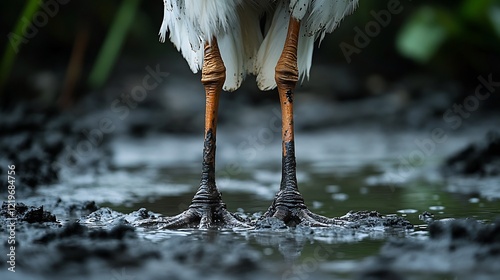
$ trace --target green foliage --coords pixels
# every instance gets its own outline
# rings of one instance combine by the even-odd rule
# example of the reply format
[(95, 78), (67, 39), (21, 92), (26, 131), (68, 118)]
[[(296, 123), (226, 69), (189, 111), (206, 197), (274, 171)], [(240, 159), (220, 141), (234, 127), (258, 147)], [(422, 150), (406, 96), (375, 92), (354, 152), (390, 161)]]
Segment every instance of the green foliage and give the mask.
[(421, 8), (415, 13), (401, 30), (396, 42), (399, 52), (403, 55), (419, 62), (425, 63), (434, 55), (449, 35), (450, 31), (446, 28), (442, 22), (446, 18), (448, 18), (447, 14), (443, 11), (432, 7), (427, 6)]
[(432, 6), (426, 5), (419, 8), (409, 17), (397, 36), (396, 45), (399, 52), (404, 56), (421, 63), (426, 63), (439, 53), (445, 43), (460, 44), (464, 44), (487, 49), (496, 49), (500, 48), (500, 7), (497, 1), (491, 0), (463, 0), (450, 9), (441, 7), (437, 4)]
[(115, 62), (129, 30), (134, 19), (137, 8), (141, 0), (124, 0), (114, 19), (105, 41), (99, 52), (96, 62), (93, 66), (89, 79), (89, 86), (95, 88), (101, 87), (107, 79)]
[(25, 35), (27, 31), (28, 25), (32, 22), (26, 19), (32, 19), (34, 14), (37, 12), (40, 6), (40, 2), (37, 0), (29, 0), (26, 4), (22, 12), (19, 17), (17, 22), (12, 32), (7, 35), (8, 39), (6, 43), (4, 55), (2, 57), (2, 61), (0, 65), (0, 97), (3, 91), (3, 88), (9, 76), (16, 57), (20, 50), (21, 44), (26, 41)]

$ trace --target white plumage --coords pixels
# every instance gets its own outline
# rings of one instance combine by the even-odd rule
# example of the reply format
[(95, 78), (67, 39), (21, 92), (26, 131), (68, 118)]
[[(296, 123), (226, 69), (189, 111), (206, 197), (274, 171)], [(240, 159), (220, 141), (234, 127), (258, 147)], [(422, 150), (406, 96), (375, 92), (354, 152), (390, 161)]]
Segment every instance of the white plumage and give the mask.
[[(314, 43), (317, 39), (322, 40), (326, 33), (332, 32), (344, 17), (354, 11), (358, 4), (358, 0), (164, 0), (164, 17), (160, 32), (160, 39), (164, 43), (167, 31), (172, 42), (182, 54), (195, 74), (202, 68), (205, 43), (217, 38), (222, 58), (226, 67), (226, 79), (223, 90), (234, 91), (239, 87), (247, 74), (251, 73), (257, 75), (257, 84), (261, 90), (269, 90), (276, 87), (275, 78), (275, 68), (284, 46), (290, 15), (301, 21), (301, 31), (297, 50), (300, 79), (308, 77), (311, 66)], [(261, 19), (265, 16), (265, 30), (261, 30)]]

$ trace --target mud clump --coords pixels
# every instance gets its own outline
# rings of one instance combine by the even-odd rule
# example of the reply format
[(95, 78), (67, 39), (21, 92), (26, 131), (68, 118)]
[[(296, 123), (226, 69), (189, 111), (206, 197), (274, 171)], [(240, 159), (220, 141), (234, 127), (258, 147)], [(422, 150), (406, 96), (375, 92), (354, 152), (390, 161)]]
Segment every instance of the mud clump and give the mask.
[[(150, 248), (135, 245), (137, 237), (132, 227), (125, 225), (118, 225), (109, 230), (97, 229), (91, 229), (73, 222), (62, 229), (62, 230), (49, 233), (36, 240), (36, 243), (45, 245), (53, 250), (55, 258), (47, 264), (50, 267), (56, 268), (64, 271), (64, 268), (74, 266), (79, 268), (80, 273), (91, 274), (95, 267), (104, 267), (117, 268), (125, 266), (134, 267), (140, 266), (151, 259), (157, 259), (160, 257), (159, 252)], [(94, 264), (96, 261), (103, 262), (99, 265)], [(69, 271), (66, 273), (73, 273)]]
[(54, 125), (58, 115), (55, 110), (48, 109), (44, 112), (40, 112), (35, 108), (31, 108), (28, 106), (18, 106), (14, 110), (0, 112), (0, 126), (2, 126), (3, 137), (0, 138), (0, 158), (2, 174), (7, 174), (5, 169), (7, 165), (15, 165), (16, 174), (21, 174), (19, 179), (16, 183), (17, 190), (26, 190), (33, 189), (40, 185), (56, 182), (58, 177), (58, 169), (53, 164), (64, 149), (65, 139), (65, 135), (70, 126), (69, 122), (58, 122), (55, 130), (48, 128)]
[(402, 217), (395, 215), (389, 215), (385, 216), (375, 211), (351, 211), (338, 219), (342, 221), (348, 222), (348, 226), (352, 228), (367, 228), (380, 227), (398, 229), (407, 229), (405, 230), (413, 229), (413, 225), (407, 220)]
[(70, 170), (90, 172), (107, 167), (111, 156), (110, 148), (102, 140), (97, 147), (90, 146), (90, 151), (83, 153), (77, 148), (84, 145), (88, 148), (88, 135), (95, 125), (87, 120), (89, 116), (82, 117), (70, 112), (62, 112), (54, 107), (42, 108), (36, 104), (22, 104), (7, 110), (0, 108), (0, 127), (2, 127), (2, 137), (0, 137), (0, 174), (7, 174), (7, 166), (15, 166), (16, 178), (16, 192), (26, 194), (42, 185), (49, 185), (57, 182), (62, 178), (61, 173)]
[(488, 176), (500, 176), (500, 132), (496, 131), (489, 131), (482, 142), (471, 144), (456, 154), (448, 158), (443, 169), (445, 174), (451, 176), (458, 174), (461, 175), (478, 175), (483, 177)]
[(110, 240), (114, 239), (118, 240), (122, 240), (128, 237), (135, 238), (137, 237), (134, 230), (131, 226), (125, 225), (118, 225), (112, 228), (108, 231), (103, 229), (90, 230), (86, 227), (75, 222), (67, 224), (61, 231), (50, 232), (44, 235), (35, 241), (35, 243), (42, 244), (47, 244), (55, 240), (62, 240), (74, 237), (83, 238), (87, 238), (95, 240), (100, 240), (98, 239), (106, 240), (106, 239)]
[(500, 258), (500, 219), (498, 219), (492, 224), (482, 224), (475, 220), (456, 220), (448, 222), (435, 222), (430, 224), (429, 231), (431, 240), (445, 240), (456, 245), (459, 243), (467, 244), (468, 243), (480, 245), (493, 245), (498, 246), (498, 255)]
[(131, 226), (122, 224), (114, 226), (110, 229), (97, 229), (87, 227), (72, 221), (61, 228), (26, 228), (20, 227), (20, 229), (32, 231), (31, 237), (35, 237), (34, 239), (19, 237), (17, 242), (22, 245), (17, 247), (16, 254), (20, 261), (18, 270), (28, 272), (32, 275), (54, 276), (54, 272), (57, 271), (57, 276), (62, 277), (73, 275), (95, 275), (99, 280), (107, 277), (98, 277), (95, 271), (111, 271), (125, 267), (140, 267), (152, 260), (160, 259), (161, 253), (151, 244), (143, 244), (139, 245), (137, 235)]
[[(369, 258), (361, 267), (363, 271), (360, 275), (360, 279), (389, 279), (387, 278), (374, 278), (379, 273), (387, 273), (396, 277), (413, 274), (422, 275), (423, 271), (431, 275), (440, 274), (459, 275), (468, 279), (475, 279), (479, 277), (483, 279), (495, 279), (500, 271), (498, 264), (500, 260), (500, 219), (491, 224), (485, 224), (472, 219), (463, 219), (459, 220), (452, 220), (432, 222), (429, 227), (429, 240), (393, 240), (386, 243), (378, 256)], [(391, 278), (395, 280), (404, 278)]]
[(500, 184), (498, 184), (500, 177), (500, 131), (493, 130), (487, 133), (485, 139), (476, 143), (472, 143), (456, 154), (447, 159), (441, 170), (446, 179), (447, 186), (447, 190), (452, 193), (458, 193), (466, 195), (472, 198), (481, 197), (490, 200), (495, 200), (500, 199)]
[(36, 223), (57, 222), (56, 216), (49, 212), (44, 210), (43, 206), (36, 207), (32, 206), (28, 206), (23, 203), (18, 203), (12, 204), (7, 202), (3, 202), (0, 212), (0, 216), (7, 219), (15, 219), (18, 221), (24, 221), (30, 223)]

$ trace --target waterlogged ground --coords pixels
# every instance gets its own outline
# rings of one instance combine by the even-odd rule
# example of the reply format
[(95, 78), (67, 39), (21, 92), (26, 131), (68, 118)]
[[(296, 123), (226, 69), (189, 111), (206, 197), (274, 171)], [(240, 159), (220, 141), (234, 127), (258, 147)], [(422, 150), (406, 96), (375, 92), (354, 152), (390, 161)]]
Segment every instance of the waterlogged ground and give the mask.
[[(430, 130), (389, 130), (383, 127), (358, 125), (300, 133), (297, 137), (298, 178), (301, 190), (309, 207), (315, 212), (330, 217), (342, 216), (350, 211), (375, 210), (384, 215), (405, 217), (415, 228), (385, 228), (381, 226), (320, 230), (300, 227), (295, 229), (276, 227), (258, 230), (214, 231), (184, 230), (178, 231), (131, 228), (128, 224), (152, 214), (141, 208), (168, 216), (176, 214), (186, 208), (198, 184), (202, 143), (198, 136), (155, 134), (143, 138), (119, 137), (108, 143), (110, 158), (109, 169), (105, 171), (80, 172), (68, 169), (61, 173), (60, 181), (40, 187), (20, 201), (33, 206), (44, 205), (44, 209), (56, 215), (58, 223), (23, 224), (17, 238), (27, 245), (17, 249), (17, 274), (6, 272), (7, 267), (3, 264), (2, 279), (86, 278), (99, 279), (194, 279), (205, 277), (216, 279), (249, 278), (278, 279), (459, 279), (463, 276), (494, 279), (498, 272), (495, 263), (498, 259), (498, 230), (475, 222), (434, 228), (430, 236), (429, 226), (418, 217), (426, 211), (434, 214), (434, 219), (452, 223), (452, 219), (471, 218), (490, 225), (499, 214), (499, 183), (493, 179), (473, 179), (474, 186), (467, 191), (457, 186), (466, 179), (445, 177), (440, 170), (444, 159), (476, 141), (483, 141), (486, 132), (496, 127), (486, 125), (472, 126), (451, 134), (445, 144), (426, 142)], [(252, 130), (236, 131), (229, 127), (221, 127), (218, 139), (218, 185), (229, 210), (257, 218), (270, 204), (280, 181), (280, 151), (279, 134), (269, 134), (267, 138), (261, 137), (263, 128), (258, 126)], [(475, 236), (493, 236), (493, 247), (477, 245)], [(472, 241), (473, 245), (455, 245), (455, 238)], [(428, 150), (423, 150), (415, 143), (425, 143)], [(457, 253), (447, 249), (457, 246)]]
[[(376, 210), (384, 214), (397, 214), (407, 217), (413, 224), (419, 224), (418, 215), (425, 211), (429, 211), (443, 218), (458, 218), (467, 217), (490, 221), (498, 214), (498, 187), (493, 183), (495, 178), (478, 180), (476, 187), (471, 187), (469, 192), (459, 192), (458, 186), (474, 178), (466, 177), (447, 178), (441, 174), (441, 165), (447, 157), (468, 146), (471, 142), (482, 141), (488, 128), (469, 128), (466, 132), (453, 134), (445, 144), (433, 144), (432, 153), (426, 154), (415, 143), (425, 141), (428, 132), (387, 131), (383, 128), (365, 127), (341, 128), (297, 135), (298, 180), (300, 188), (310, 208), (323, 215), (334, 217), (343, 215), (352, 210)], [(39, 189), (37, 193), (47, 196), (56, 192), (62, 199), (92, 200), (103, 206), (125, 213), (143, 208), (166, 215), (173, 215), (186, 208), (199, 183), (201, 142), (199, 137), (158, 135), (142, 139), (130, 138), (117, 139), (111, 146), (113, 150), (112, 170), (103, 174), (92, 174), (72, 175), (59, 184)], [(259, 144), (243, 151), (238, 137), (228, 136), (229, 131), (221, 129), (219, 133), (217, 171), (217, 182), (229, 210), (247, 213), (262, 212), (266, 210), (278, 189), (281, 174), (280, 163), (280, 144), (278, 139), (266, 144)]]
[[(315, 230), (307, 227), (287, 228), (270, 220), (265, 228), (228, 231), (162, 230), (134, 227), (134, 222), (156, 215), (174, 215), (186, 209), (199, 183), (202, 147), (203, 100), (198, 82), (171, 70), (172, 83), (164, 84), (164, 94), (155, 94), (135, 108), (129, 108), (131, 114), (122, 121), (108, 107), (117, 96), (97, 94), (81, 101), (76, 108), (63, 114), (26, 106), (0, 113), (0, 122), (6, 135), (0, 139), (0, 169), (5, 175), (7, 165), (16, 165), (16, 200), (17, 206), (15, 264), (15, 274), (7, 270), (10, 266), (6, 261), (0, 262), (0, 279), (246, 279), (496, 279), (500, 271), (500, 223), (495, 221), (500, 215), (500, 137), (488, 135), (488, 131), (500, 131), (497, 111), (482, 107), (453, 126), (442, 117), (446, 111), (464, 100), (451, 86), (439, 83), (438, 88), (416, 90), (407, 84), (388, 93), (340, 102), (319, 96), (306, 87), (296, 99), (296, 149), (299, 187), (310, 209), (323, 216), (340, 217), (351, 211), (377, 211), (386, 217), (382, 218), (373, 213), (349, 226)], [(256, 218), (269, 207), (280, 183), (281, 144), (277, 101), (257, 105), (242, 97), (252, 95), (244, 90), (240, 95), (223, 95), (217, 139), (217, 183), (229, 211)], [(0, 212), (2, 237), (10, 234), (8, 204), (4, 204)], [(113, 121), (114, 131), (90, 137), (104, 117)], [(392, 222), (398, 218), (408, 219), (413, 228)], [(423, 93), (411, 97), (406, 90)], [(10, 252), (7, 242), (3, 241), (3, 249)], [(345, 94), (353, 97), (356, 88)]]

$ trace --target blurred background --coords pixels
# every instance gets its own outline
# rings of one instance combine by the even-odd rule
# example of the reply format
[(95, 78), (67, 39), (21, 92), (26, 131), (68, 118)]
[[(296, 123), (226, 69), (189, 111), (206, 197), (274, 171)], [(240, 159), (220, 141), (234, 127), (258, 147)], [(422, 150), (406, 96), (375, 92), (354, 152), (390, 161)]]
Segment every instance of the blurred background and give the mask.
[[(25, 102), (36, 101), (39, 106), (70, 108), (82, 98), (97, 91), (101, 94), (107, 89), (125, 82), (127, 75), (141, 74), (146, 66), (160, 64), (163, 69), (178, 71), (189, 76), (189, 70), (170, 42), (159, 44), (157, 35), (162, 19), (163, 8), (162, 1), (119, 0), (101, 1), (74, 1), (60, 0), (32, 1), (5, 2), (2, 11), (0, 32), (4, 35), (0, 77), (2, 108), (10, 107), (20, 101)], [(331, 98), (356, 98), (370, 94), (383, 94), (391, 83), (423, 74), (425, 80), (456, 81), (465, 88), (476, 86), (479, 74), (498, 73), (500, 41), (500, 4), (495, 0), (484, 0), (412, 1), (403, 0), (399, 1), (362, 1), (358, 10), (344, 22), (338, 30), (328, 36), (315, 53), (311, 80), (304, 83), (304, 87), (313, 89), (314, 93), (327, 95)], [(392, 14), (388, 20), (384, 12), (393, 4), (398, 7), (397, 14)], [(252, 95), (251, 100), (268, 99), (269, 95)], [(333, 69), (330, 73), (324, 73), (324, 65)], [(248, 76), (249, 84), (254, 84), (254, 78)], [(364, 34), (361, 39), (356, 37), (360, 31)], [(256, 89), (250, 85), (246, 85), (251, 91)], [(347, 59), (345, 51), (350, 52)], [(345, 76), (353, 78), (346, 81)]]
[[(89, 168), (103, 171), (127, 162), (136, 167), (150, 164), (156, 160), (151, 154), (176, 163), (187, 162), (197, 170), (202, 145), (204, 96), (199, 74), (193, 74), (182, 57), (170, 42), (160, 43), (157, 36), (163, 17), (163, 1), (120, 0), (99, 1), (29, 0), (25, 1), (9, 1), (3, 4), (0, 29), (2, 36), (0, 74), (0, 124), (2, 128), (1, 161), (23, 164), (24, 183), (31, 188), (56, 181), (63, 167), (76, 166), (83, 172)], [(495, 0), (460, 0), (426, 1), (393, 0), (389, 1), (362, 1), (354, 14), (347, 17), (335, 32), (327, 35), (319, 48), (315, 50), (310, 80), (305, 82), (297, 89), (296, 124), (298, 131), (315, 131), (337, 127), (383, 127), (384, 133), (403, 129), (427, 131), (438, 126), (454, 127), (464, 125), (473, 127), (479, 122), (496, 122), (500, 99), (497, 90), (500, 79), (500, 2)], [(255, 84), (255, 77), (249, 76), (237, 92), (222, 95), (219, 121), (229, 142), (221, 145), (220, 156), (234, 154), (229, 161), (246, 162), (239, 148), (249, 138), (270, 127), (269, 122), (279, 114), (278, 97), (275, 91), (260, 93)], [(145, 143), (135, 143), (124, 147), (110, 141), (115, 138), (153, 139), (150, 135), (156, 133), (167, 135), (171, 140), (180, 135), (195, 135), (194, 145), (180, 151), (175, 149), (188, 141), (167, 142), (161, 139), (151, 145), (169, 144), (168, 155), (162, 156), (139, 149)], [(467, 108), (475, 112), (460, 113), (453, 105), (464, 106), (467, 97), (474, 95), (479, 85), (491, 91), (487, 101), (473, 99)], [(269, 139), (261, 139), (264, 144), (278, 143), (278, 131)], [(154, 86), (144, 89), (144, 79), (151, 75)], [(280, 163), (279, 154), (273, 150), (271, 162)], [(339, 134), (339, 148), (348, 139)], [(253, 144), (261, 153), (263, 145)], [(451, 109), (450, 120), (443, 119)], [(325, 144), (333, 138), (326, 136)], [(489, 80), (491, 85), (482, 85)]]

